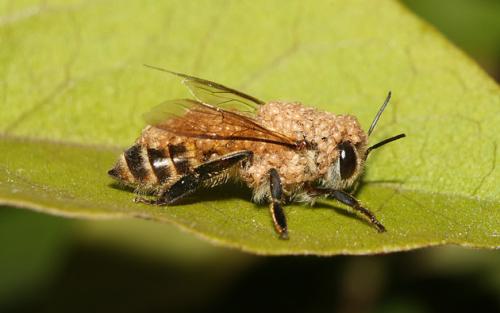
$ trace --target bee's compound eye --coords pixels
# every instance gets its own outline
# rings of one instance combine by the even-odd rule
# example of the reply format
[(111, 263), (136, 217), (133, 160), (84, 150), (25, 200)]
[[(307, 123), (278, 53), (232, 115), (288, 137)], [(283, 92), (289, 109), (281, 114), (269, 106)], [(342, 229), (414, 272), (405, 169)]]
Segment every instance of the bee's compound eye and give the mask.
[(347, 179), (351, 177), (355, 171), (357, 166), (357, 157), (354, 148), (350, 142), (343, 142), (338, 145), (339, 153), (339, 159), (340, 175), (342, 179)]

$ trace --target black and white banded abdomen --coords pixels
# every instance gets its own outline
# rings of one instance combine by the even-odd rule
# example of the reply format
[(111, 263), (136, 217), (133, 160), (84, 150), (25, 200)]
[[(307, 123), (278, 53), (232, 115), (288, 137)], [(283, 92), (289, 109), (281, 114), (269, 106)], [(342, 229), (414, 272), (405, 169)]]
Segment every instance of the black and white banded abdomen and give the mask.
[(153, 148), (144, 146), (139, 144), (135, 144), (124, 152), (120, 157), (114, 168), (107, 172), (108, 174), (119, 181), (129, 185), (141, 187), (153, 187), (161, 185), (167, 185), (175, 181), (177, 178), (186, 174), (194, 167), (198, 164), (192, 154), (193, 150), (183, 144), (170, 144), (163, 148)]

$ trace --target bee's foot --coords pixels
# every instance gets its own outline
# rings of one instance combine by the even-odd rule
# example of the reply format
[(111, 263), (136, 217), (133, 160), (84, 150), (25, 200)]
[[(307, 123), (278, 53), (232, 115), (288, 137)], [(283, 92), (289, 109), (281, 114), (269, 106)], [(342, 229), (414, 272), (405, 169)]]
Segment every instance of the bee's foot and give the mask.
[(285, 228), (279, 235), (279, 239), (284, 240), (288, 240), (289, 238), (288, 232)]
[(136, 203), (140, 203), (149, 204), (151, 205), (158, 204), (158, 200), (151, 199), (147, 199), (142, 197), (137, 197), (132, 200)]

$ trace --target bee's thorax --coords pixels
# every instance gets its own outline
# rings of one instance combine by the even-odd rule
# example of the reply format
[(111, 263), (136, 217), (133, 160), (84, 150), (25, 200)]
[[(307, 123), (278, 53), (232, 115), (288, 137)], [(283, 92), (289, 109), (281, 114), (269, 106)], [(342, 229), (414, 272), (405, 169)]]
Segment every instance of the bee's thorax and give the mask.
[[(256, 161), (245, 175), (248, 180), (257, 184), (263, 180), (269, 168), (277, 168), (284, 186), (290, 185), (290, 189), (301, 183), (324, 180), (329, 173), (330, 168), (337, 162), (339, 155), (338, 145), (347, 140), (355, 147), (361, 156), (366, 146), (367, 136), (354, 116), (346, 115), (335, 115), (331, 113), (320, 111), (310, 107), (306, 107), (299, 103), (275, 102), (269, 102), (260, 108), (258, 116), (258, 122), (265, 127), (291, 137), (309, 142), (313, 148), (304, 151), (282, 148), (272, 151), (271, 148), (255, 156)], [(360, 169), (363, 163), (358, 163)]]

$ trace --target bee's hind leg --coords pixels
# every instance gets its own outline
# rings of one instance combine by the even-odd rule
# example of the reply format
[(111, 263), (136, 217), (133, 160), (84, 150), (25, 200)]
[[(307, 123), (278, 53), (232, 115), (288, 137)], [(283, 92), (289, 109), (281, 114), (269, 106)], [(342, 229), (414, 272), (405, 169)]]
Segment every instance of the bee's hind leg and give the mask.
[(142, 203), (152, 205), (165, 205), (168, 203), (163, 203), (163, 202), (162, 198), (153, 199), (149, 199), (141, 197), (136, 197), (135, 199), (134, 197), (134, 202), (138, 203)]
[(205, 162), (196, 167), (178, 180), (168, 188), (161, 192), (158, 198), (153, 200), (141, 198), (136, 198), (135, 201), (148, 204), (159, 205), (169, 205), (192, 193), (202, 186), (204, 182), (223, 173), (243, 160), (249, 159), (253, 156), (253, 152), (245, 150), (227, 154), (217, 159)]
[(313, 188), (308, 192), (312, 197), (324, 195), (335, 199), (344, 204), (349, 206), (367, 217), (372, 225), (376, 228), (378, 232), (386, 232), (386, 229), (383, 225), (375, 216), (371, 211), (361, 206), (358, 200), (348, 193), (344, 191), (340, 190), (324, 188)]
[(276, 231), (279, 233), (280, 239), (288, 239), (288, 234), (286, 218), (282, 206), (282, 202), (283, 194), (281, 182), (279, 175), (276, 169), (272, 168), (269, 172), (270, 186), (270, 193), (271, 197), (270, 202), (270, 209)]

